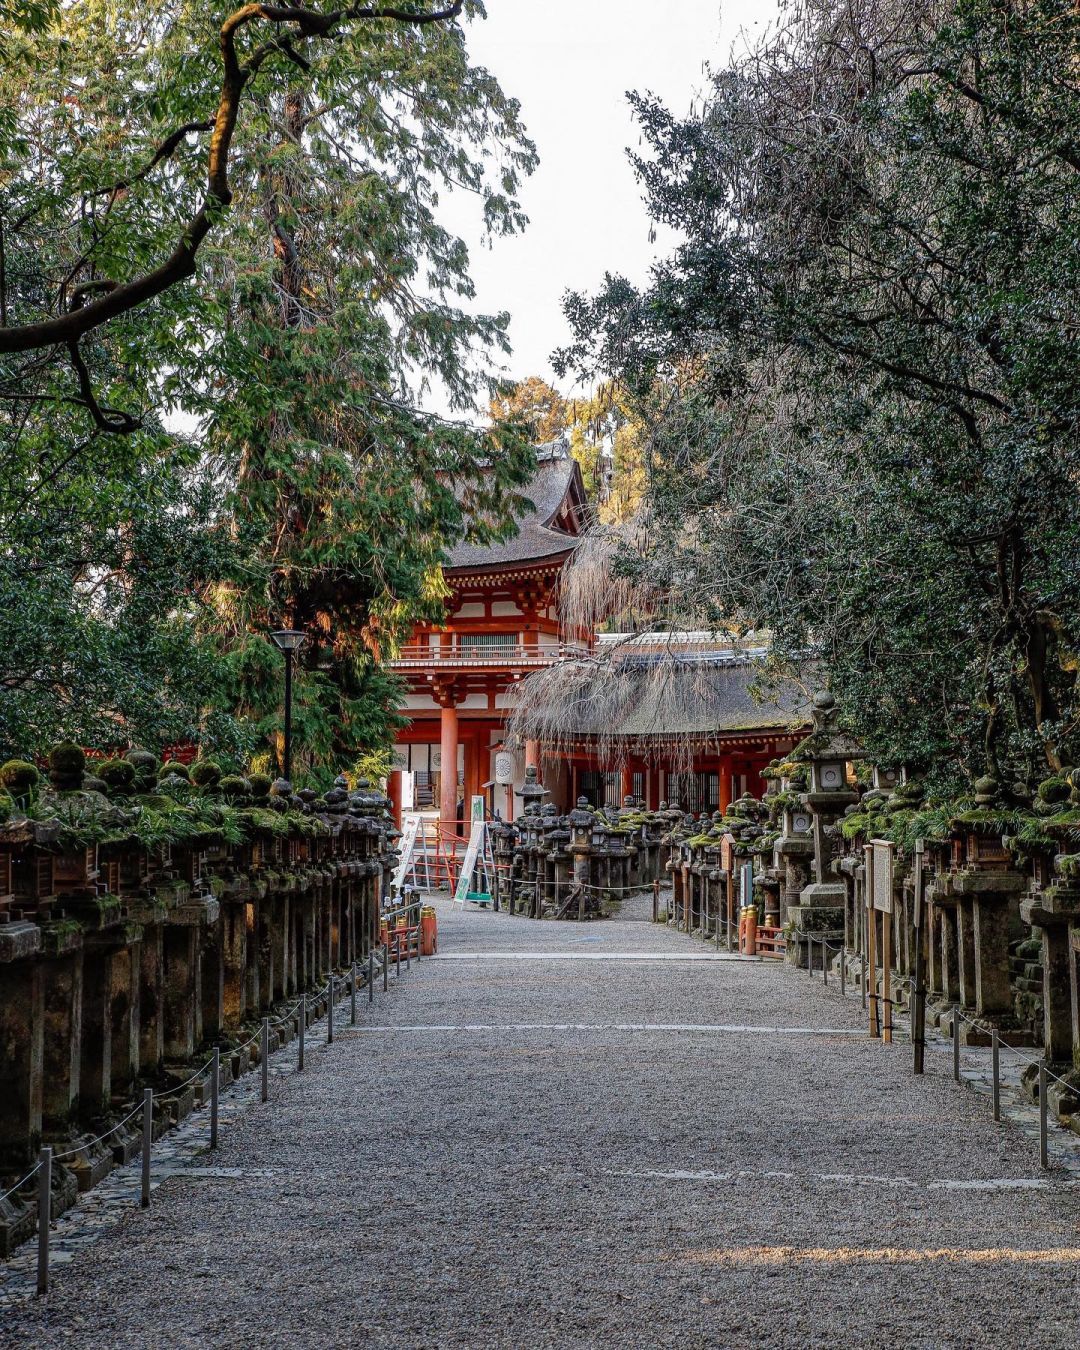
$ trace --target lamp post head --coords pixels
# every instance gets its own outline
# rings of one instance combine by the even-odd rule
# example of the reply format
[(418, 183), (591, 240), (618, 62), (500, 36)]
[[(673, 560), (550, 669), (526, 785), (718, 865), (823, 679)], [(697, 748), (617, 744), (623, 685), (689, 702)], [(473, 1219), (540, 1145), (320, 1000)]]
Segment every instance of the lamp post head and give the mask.
[(294, 652), (302, 646), (306, 639), (306, 633), (296, 630), (287, 629), (271, 632), (270, 638), (282, 652)]

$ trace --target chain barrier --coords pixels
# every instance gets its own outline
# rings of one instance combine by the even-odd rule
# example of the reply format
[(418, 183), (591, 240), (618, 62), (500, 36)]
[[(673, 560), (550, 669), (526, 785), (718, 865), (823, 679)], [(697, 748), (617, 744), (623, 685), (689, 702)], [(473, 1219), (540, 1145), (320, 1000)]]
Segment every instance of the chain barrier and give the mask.
[[(1051, 1071), (1044, 1058), (1038, 1059), (1023, 1054), (1018, 1048), (999, 1038), (998, 1043), (1000, 1048), (1005, 1050), (1021, 1062), (1036, 1069), (1043, 1067), (1047, 1078), (1051, 1079), (1072, 1092), (1072, 1087), (1067, 1081)], [(981, 1034), (986, 1035), (986, 1028), (965, 1014), (962, 1010), (958, 1010), (959, 1019), (973, 1029)]]
[[(992, 1060), (992, 1096), (993, 1120), (1000, 1121), (1000, 1086), (999, 1053), (1003, 1047), (1021, 1064), (1038, 1071), (1038, 1096), (1041, 1167), (1049, 1169), (1047, 1085), (1051, 1081), (1070, 1091), (1074, 1090), (1068, 1081), (1051, 1070), (1044, 1054), (1040, 1059), (1024, 1054), (1016, 1047), (1001, 1039), (996, 1028), (986, 1026), (966, 1014), (956, 1003), (948, 1015), (950, 1025), (947, 1035), (953, 1051), (953, 1076), (956, 1083), (961, 1081), (959, 1022), (963, 1023), (982, 1037), (991, 1036)], [(909, 977), (912, 985), (912, 999), (910, 1005), (876, 991), (876, 978), (873, 991), (868, 992), (868, 976), (865, 953), (855, 952), (863, 967), (858, 982), (864, 1005), (867, 997), (875, 1001), (878, 1009), (885, 1008), (891, 1010), (886, 1026), (892, 1022), (891, 1009), (908, 1007), (911, 1018), (910, 1041), (913, 1047), (924, 1047), (928, 1043), (924, 1025), (921, 1037), (915, 1035), (916, 1017), (914, 1001), (917, 996), (914, 974)], [(842, 976), (846, 969), (847, 947), (830, 942), (822, 933), (803, 933), (810, 945), (811, 961), (808, 970), (812, 976), (816, 973), (813, 966), (812, 955), (814, 945), (820, 943), (823, 952), (822, 965), (823, 983), (828, 984), (825, 951), (840, 953)], [(916, 1054), (916, 1073), (922, 1073), (920, 1054)], [(841, 995), (847, 998), (846, 981), (841, 979)], [(897, 971), (897, 976), (901, 981), (904, 977)]]
[[(155, 1093), (145, 1088), (142, 1100), (108, 1130), (61, 1153), (55, 1154), (50, 1146), (43, 1146), (38, 1162), (29, 1172), (0, 1195), (0, 1202), (9, 1199), (38, 1176), (38, 1241), (37, 1294), (47, 1294), (49, 1282), (49, 1231), (52, 1220), (50, 1193), (53, 1163), (70, 1159), (110, 1139), (138, 1116), (142, 1116), (142, 1127), (140, 1204), (144, 1209), (150, 1205), (151, 1179), (151, 1151), (153, 1139), (153, 1102), (174, 1096), (209, 1072), (211, 1079), (210, 1148), (217, 1148), (218, 1118), (218, 1098), (221, 1048), (216, 1047), (211, 1058), (180, 1083)], [(246, 1041), (225, 1051), (230, 1054), (239, 1053), (267, 1036), (269, 1028), (284, 1026), (326, 994), (327, 1000), (328, 1043), (332, 1042), (332, 1023), (335, 998), (347, 986), (353, 999), (362, 968), (366, 984), (370, 984), (369, 1002), (373, 996), (375, 950), (373, 946), (365, 963), (354, 961), (347, 975), (330, 972), (325, 983), (314, 991), (302, 993), (292, 1004), (272, 1018), (264, 1017), (258, 1030)], [(266, 1102), (266, 1072), (270, 1051), (267, 1037), (261, 1066), (263, 1083), (262, 1100)], [(303, 1070), (303, 1031), (300, 1027), (297, 1071)], [(418, 902), (391, 914), (418, 912), (420, 906)], [(384, 977), (390, 961), (384, 957)]]

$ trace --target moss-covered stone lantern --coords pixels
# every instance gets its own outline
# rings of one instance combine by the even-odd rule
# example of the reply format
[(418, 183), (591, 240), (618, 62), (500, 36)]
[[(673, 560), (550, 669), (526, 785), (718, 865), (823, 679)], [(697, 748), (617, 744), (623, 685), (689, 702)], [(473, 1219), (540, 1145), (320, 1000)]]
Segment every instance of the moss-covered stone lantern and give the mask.
[(839, 710), (831, 693), (823, 692), (814, 696), (811, 712), (814, 730), (795, 750), (794, 755), (809, 766), (809, 791), (800, 794), (799, 803), (810, 812), (813, 849), (812, 880), (800, 892), (797, 904), (788, 904), (788, 918), (794, 928), (793, 938), (788, 945), (789, 959), (803, 965), (808, 947), (800, 935), (808, 933), (842, 935), (847, 889), (843, 880), (832, 873), (833, 845), (831, 826), (858, 797), (858, 793), (848, 784), (847, 763), (866, 757), (859, 744), (839, 727)]

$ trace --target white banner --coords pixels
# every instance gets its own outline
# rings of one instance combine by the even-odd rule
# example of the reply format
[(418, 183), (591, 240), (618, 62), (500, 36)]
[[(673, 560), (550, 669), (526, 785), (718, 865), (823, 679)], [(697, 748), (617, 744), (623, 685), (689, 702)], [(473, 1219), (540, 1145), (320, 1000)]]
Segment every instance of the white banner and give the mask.
[(459, 903), (464, 907), (465, 900), (470, 889), (483, 841), (485, 826), (483, 820), (473, 820), (464, 859), (461, 866), (454, 896), (454, 903)]

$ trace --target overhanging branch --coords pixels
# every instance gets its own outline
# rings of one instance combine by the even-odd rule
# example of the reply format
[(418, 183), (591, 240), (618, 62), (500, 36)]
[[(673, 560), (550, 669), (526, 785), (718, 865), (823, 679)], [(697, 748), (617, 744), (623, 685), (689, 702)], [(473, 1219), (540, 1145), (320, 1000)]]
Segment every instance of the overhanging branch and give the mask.
[(460, 14), (465, 0), (455, 0), (434, 11), (415, 11), (405, 8), (355, 5), (324, 13), (291, 6), (249, 4), (235, 11), (223, 23), (218, 36), (224, 73), (217, 112), (211, 121), (189, 124), (168, 137), (139, 178), (174, 150), (187, 131), (208, 127), (212, 132), (207, 156), (206, 191), (198, 210), (184, 226), (169, 256), (158, 266), (126, 282), (114, 282), (93, 300), (78, 304), (55, 317), (22, 325), (0, 327), (0, 353), (18, 353), (62, 345), (71, 350), (87, 332), (153, 299), (194, 274), (197, 252), (233, 200), (228, 178), (229, 156), (244, 87), (273, 52), (282, 50), (280, 37), (257, 47), (242, 65), (236, 50), (236, 35), (247, 25), (258, 20), (293, 27), (300, 37), (329, 38), (341, 25), (355, 21), (385, 21), (422, 26), (452, 19)]

